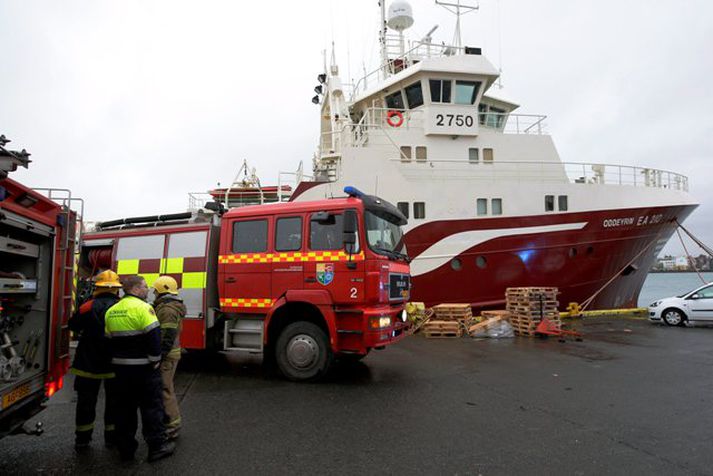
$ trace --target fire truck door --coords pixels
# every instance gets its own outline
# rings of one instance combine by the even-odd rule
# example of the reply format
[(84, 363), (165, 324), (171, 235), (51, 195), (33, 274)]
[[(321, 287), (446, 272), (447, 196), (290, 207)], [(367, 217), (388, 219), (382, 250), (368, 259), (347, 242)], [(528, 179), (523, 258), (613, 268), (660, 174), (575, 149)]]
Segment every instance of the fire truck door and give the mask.
[(304, 221), (302, 216), (283, 216), (275, 218), (274, 249), (272, 260), (272, 297), (276, 299), (288, 290), (304, 289), (304, 264), (302, 260), (303, 252), (303, 237)]
[(267, 218), (235, 220), (231, 224), (231, 239), (229, 254), (222, 259), (221, 268), (224, 285), (221, 296), (221, 306), (226, 312), (235, 311), (245, 312), (253, 309), (259, 312), (270, 307), (272, 303), (271, 288), (271, 261), (268, 255), (269, 245), (268, 241), (270, 222)]
[(309, 226), (309, 237), (307, 245), (307, 260), (305, 264), (305, 289), (325, 289), (329, 291), (335, 304), (352, 304), (364, 301), (364, 266), (363, 255), (360, 251), (358, 240), (350, 263), (349, 256), (344, 250), (343, 237), (343, 213), (330, 213), (328, 217), (324, 216), (325, 212), (318, 212), (311, 215)]

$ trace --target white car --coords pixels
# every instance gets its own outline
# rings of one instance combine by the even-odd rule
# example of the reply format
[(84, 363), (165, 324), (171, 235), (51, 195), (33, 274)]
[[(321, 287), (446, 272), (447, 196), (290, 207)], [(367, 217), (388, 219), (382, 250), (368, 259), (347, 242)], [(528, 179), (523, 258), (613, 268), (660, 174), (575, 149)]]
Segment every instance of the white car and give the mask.
[(649, 309), (649, 320), (657, 322), (663, 321), (664, 323), (671, 326), (684, 326), (687, 321), (709, 321), (713, 322), (713, 283), (702, 286), (681, 296), (665, 298), (650, 304)]

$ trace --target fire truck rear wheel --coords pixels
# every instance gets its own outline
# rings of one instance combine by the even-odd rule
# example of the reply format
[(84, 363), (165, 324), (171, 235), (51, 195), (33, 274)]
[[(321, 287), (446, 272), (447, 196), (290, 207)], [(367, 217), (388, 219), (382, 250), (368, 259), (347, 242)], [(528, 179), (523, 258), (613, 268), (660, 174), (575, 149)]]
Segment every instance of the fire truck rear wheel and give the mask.
[(332, 360), (332, 355), (327, 336), (321, 328), (310, 322), (296, 322), (287, 326), (278, 337), (275, 352), (277, 363), (280, 370), (287, 378), (294, 381), (316, 380), (326, 375)]

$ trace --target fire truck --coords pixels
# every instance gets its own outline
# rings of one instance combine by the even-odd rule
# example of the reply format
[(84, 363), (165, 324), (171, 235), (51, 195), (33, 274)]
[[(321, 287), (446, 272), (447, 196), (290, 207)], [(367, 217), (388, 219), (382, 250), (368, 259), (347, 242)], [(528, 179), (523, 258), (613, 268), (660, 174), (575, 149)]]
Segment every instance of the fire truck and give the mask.
[(220, 203), (213, 202), (197, 212), (123, 219), (97, 224), (95, 231), (84, 233), (79, 267), (81, 276), (87, 278), (104, 269), (113, 269), (122, 277), (135, 274), (144, 277), (149, 285), (162, 274), (175, 277), (188, 312), (182, 324), (181, 343), (184, 349), (213, 349), (224, 352), (241, 351), (263, 354), (264, 359), (276, 365), (286, 378), (297, 381), (318, 379), (325, 375), (334, 358), (361, 359), (373, 349), (381, 349), (403, 338), (408, 325), (404, 308), (410, 292), (409, 264), (403, 248), (401, 227), (407, 220), (394, 205), (347, 186), (344, 197), (310, 202), (283, 202), (239, 207), (226, 211)]
[(9, 178), (7, 174), (30, 164), (29, 155), (26, 151), (12, 151), (5, 147), (9, 141), (0, 135), (0, 438), (21, 428), (24, 422), (43, 409), (45, 401), (63, 386), (63, 378), (69, 366), (69, 335), (68, 322), (73, 306), (74, 264), (78, 214), (71, 207), (80, 202), (66, 189), (31, 189)]

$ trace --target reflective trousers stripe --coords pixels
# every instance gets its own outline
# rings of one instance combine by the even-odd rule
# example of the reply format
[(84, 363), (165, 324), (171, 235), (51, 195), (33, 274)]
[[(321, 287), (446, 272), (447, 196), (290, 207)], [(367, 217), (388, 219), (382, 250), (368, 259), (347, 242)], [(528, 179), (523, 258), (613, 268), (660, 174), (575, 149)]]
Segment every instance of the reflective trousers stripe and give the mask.
[(151, 363), (148, 358), (112, 358), (112, 364), (121, 365), (146, 365)]
[(90, 423), (92, 424), (80, 425), (76, 426), (75, 432), (87, 432), (92, 431), (94, 427), (94, 423)]
[(97, 374), (89, 372), (74, 368), (70, 368), (70, 373), (79, 376), (92, 379), (105, 379), (114, 378), (115, 376), (114, 372)]

